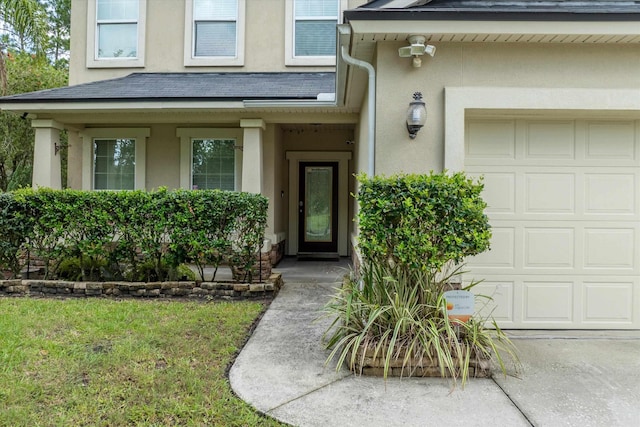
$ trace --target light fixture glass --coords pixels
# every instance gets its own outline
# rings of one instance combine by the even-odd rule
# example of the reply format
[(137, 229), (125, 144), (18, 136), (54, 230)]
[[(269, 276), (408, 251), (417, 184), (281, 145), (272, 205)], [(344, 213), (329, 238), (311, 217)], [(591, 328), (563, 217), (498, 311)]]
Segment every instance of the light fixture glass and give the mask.
[(413, 95), (414, 101), (410, 102), (407, 112), (406, 123), (410, 138), (414, 139), (418, 131), (425, 125), (427, 114), (425, 103), (422, 99), (422, 92), (415, 92)]

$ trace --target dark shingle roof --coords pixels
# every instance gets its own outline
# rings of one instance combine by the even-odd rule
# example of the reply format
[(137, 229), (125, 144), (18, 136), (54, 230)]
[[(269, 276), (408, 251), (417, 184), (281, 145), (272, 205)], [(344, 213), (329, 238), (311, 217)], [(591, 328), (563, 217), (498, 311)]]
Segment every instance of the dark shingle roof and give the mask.
[(633, 21), (640, 20), (640, 2), (631, 0), (451, 0), (437, 0), (414, 2), (407, 7), (389, 8), (395, 4), (393, 0), (373, 0), (358, 8), (345, 12), (345, 16), (348, 20), (365, 19), (458, 19), (476, 19), (489, 16), (493, 19), (552, 20), (576, 20), (593, 21), (600, 20), (607, 21), (622, 20)]
[(319, 93), (335, 93), (335, 73), (135, 73), (124, 77), (59, 88), (16, 95), (0, 98), (0, 102), (85, 102), (142, 101), (227, 101), (273, 99), (286, 99), (315, 100)]

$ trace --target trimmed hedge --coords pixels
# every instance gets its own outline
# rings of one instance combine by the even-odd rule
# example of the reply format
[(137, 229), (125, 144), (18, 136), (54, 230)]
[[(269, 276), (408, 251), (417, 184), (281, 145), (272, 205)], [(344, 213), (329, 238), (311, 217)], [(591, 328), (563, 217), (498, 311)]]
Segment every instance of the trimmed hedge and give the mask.
[(248, 272), (246, 279), (251, 280), (251, 267), (262, 244), (266, 225), (268, 200), (261, 195), (214, 190), (140, 191), (79, 191), (75, 190), (25, 189), (0, 195), (0, 227), (3, 231), (0, 241), (0, 269), (12, 271), (14, 276), (19, 274), (21, 253), (26, 252), (45, 261), (45, 278), (55, 277), (64, 260), (78, 259), (84, 280), (96, 278), (106, 272), (112, 278), (134, 280), (163, 280), (182, 263), (195, 263), (201, 272), (206, 264), (217, 268), (223, 261)]
[(463, 174), (432, 173), (428, 175), (397, 175), (389, 177), (378, 176), (370, 178), (363, 174), (357, 176), (361, 185), (357, 197), (360, 207), (358, 216), (359, 226), (359, 248), (365, 261), (403, 267), (410, 270), (439, 271), (448, 261), (461, 262), (465, 257), (478, 254), (488, 249), (491, 236), (490, 225), (484, 211), (486, 204), (481, 197), (483, 186), (481, 182), (475, 183)]

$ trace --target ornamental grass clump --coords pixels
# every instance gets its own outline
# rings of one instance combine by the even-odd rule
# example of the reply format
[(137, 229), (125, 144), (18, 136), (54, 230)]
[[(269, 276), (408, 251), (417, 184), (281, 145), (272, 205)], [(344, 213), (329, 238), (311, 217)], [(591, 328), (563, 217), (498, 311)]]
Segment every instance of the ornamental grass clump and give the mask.
[[(423, 376), (437, 373), (465, 383), (469, 376), (487, 373), (493, 361), (506, 374), (505, 356), (517, 363), (517, 356), (513, 345), (492, 318), (475, 315), (466, 323), (449, 319), (444, 293), (461, 280), (461, 266), (465, 257), (475, 255), (489, 248), (490, 228), (484, 210), (486, 204), (480, 196), (483, 184), (474, 182), (461, 173), (450, 175), (444, 173), (427, 175), (402, 175), (389, 178), (358, 176), (361, 186), (358, 196), (360, 207), (358, 218), (360, 229), (358, 248), (362, 257), (362, 267), (350, 277), (326, 306), (324, 312), (334, 320), (325, 334), (327, 348), (332, 349), (327, 361), (336, 360), (338, 369), (345, 365), (355, 373), (363, 373), (364, 367), (382, 368), (385, 379), (394, 369), (394, 376)], [(473, 282), (463, 289), (468, 290), (475, 286)]]

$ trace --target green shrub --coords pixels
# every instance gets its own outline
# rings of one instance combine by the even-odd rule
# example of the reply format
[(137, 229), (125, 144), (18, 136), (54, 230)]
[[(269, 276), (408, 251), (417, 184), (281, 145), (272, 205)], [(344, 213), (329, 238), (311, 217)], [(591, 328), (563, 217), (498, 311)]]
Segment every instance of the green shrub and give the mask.
[(82, 268), (80, 259), (76, 257), (70, 257), (72, 258), (67, 258), (60, 262), (57, 270), (57, 274), (58, 278), (65, 280), (74, 281), (78, 281), (82, 280)]
[(55, 271), (56, 278), (65, 280), (76, 281), (97, 281), (104, 280), (104, 270), (108, 263), (103, 259), (90, 258), (84, 257), (70, 257), (62, 260), (58, 265)]
[[(218, 266), (223, 260), (241, 267), (251, 264), (262, 243), (266, 224), (268, 200), (260, 195), (212, 190), (170, 192), (164, 189), (152, 192), (141, 191), (93, 192), (72, 190), (27, 189), (1, 195), (0, 200), (0, 223), (3, 227), (3, 233), (0, 237), (0, 267), (10, 269), (16, 273), (20, 271), (19, 254), (22, 249), (45, 261), (45, 278), (51, 278), (58, 274), (63, 260), (70, 258), (78, 258), (83, 278), (94, 278), (105, 272), (112, 278), (126, 277), (137, 280), (165, 280), (184, 262), (194, 262), (202, 273), (206, 265)], [(63, 274), (76, 275), (66, 263)]]
[[(482, 184), (474, 182), (463, 174), (432, 173), (428, 175), (401, 175), (369, 178), (359, 174), (360, 189), (357, 196), (359, 204), (358, 220), (359, 230), (358, 249), (362, 256), (362, 265), (358, 273), (339, 290), (337, 295), (324, 309), (334, 320), (325, 334), (327, 348), (332, 349), (328, 361), (337, 356), (338, 369), (346, 363), (351, 370), (362, 367), (367, 351), (384, 360), (384, 376), (388, 376), (390, 361), (401, 359), (403, 375), (410, 375), (416, 367), (416, 360), (423, 358), (437, 361), (441, 374), (466, 381), (471, 363), (495, 360), (505, 373), (503, 354), (517, 359), (513, 345), (491, 319), (474, 316), (465, 324), (449, 321), (443, 293), (450, 288), (449, 282), (460, 273), (460, 266), (465, 257), (478, 254), (488, 249), (491, 233), (487, 217), (484, 213), (486, 203), (481, 199)], [(495, 330), (486, 329), (484, 325), (491, 322)]]
[(17, 277), (21, 269), (20, 256), (21, 249), (24, 247), (33, 231), (33, 217), (29, 216), (24, 204), (19, 201), (10, 193), (0, 193), (0, 230), (2, 230), (0, 236), (0, 270), (6, 270), (10, 271), (13, 277)]
[(441, 269), (448, 261), (461, 262), (465, 257), (478, 254), (488, 249), (491, 233), (487, 217), (484, 213), (486, 203), (481, 199), (482, 183), (475, 183), (461, 172), (452, 175), (431, 173), (430, 175), (398, 175), (386, 178), (378, 176), (370, 178), (363, 174), (359, 175), (360, 189), (357, 196), (360, 208), (358, 213), (359, 241), (358, 245), (360, 253), (367, 262), (388, 263), (426, 271)]
[(181, 264), (176, 267), (171, 269), (169, 272), (169, 280), (176, 281), (196, 281), (197, 278), (195, 273), (190, 269), (188, 265)]
[(233, 236), (231, 240), (231, 255), (229, 259), (229, 265), (237, 270), (245, 272), (245, 277), (240, 280), (252, 281), (254, 272), (252, 267), (256, 260), (255, 256), (260, 250), (263, 244), (264, 236), (264, 231), (266, 226), (268, 202), (267, 198), (258, 198), (246, 193), (237, 193), (233, 205), (234, 210), (242, 214), (235, 216), (231, 227)]

